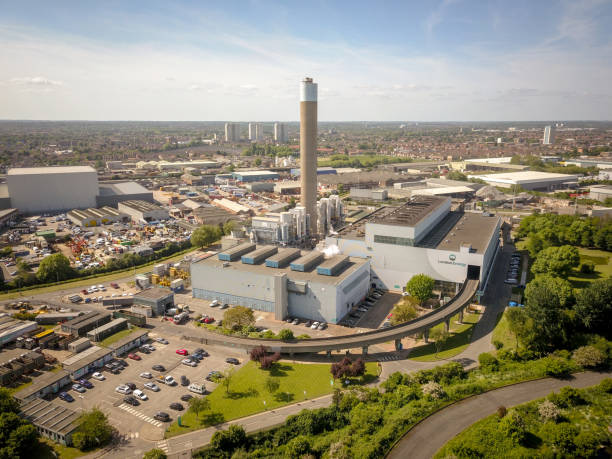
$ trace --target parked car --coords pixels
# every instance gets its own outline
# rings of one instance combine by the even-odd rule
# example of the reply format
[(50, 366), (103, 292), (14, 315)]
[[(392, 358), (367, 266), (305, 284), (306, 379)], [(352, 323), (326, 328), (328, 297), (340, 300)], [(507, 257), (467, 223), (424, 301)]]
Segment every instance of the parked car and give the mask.
[(146, 379), (152, 379), (153, 376), (152, 375), (150, 372), (144, 372), (139, 374), (140, 377)]
[(305, 324), (305, 327), (311, 327), (311, 326), (313, 322), (312, 320), (308, 320)]
[(214, 322), (216, 320), (212, 317), (207, 317), (209, 316), (202, 318), (200, 321), (201, 323), (210, 324)]
[(155, 341), (163, 344), (169, 344), (169, 343), (166, 339), (161, 337), (157, 337), (156, 339), (155, 337)]
[(96, 379), (97, 380), (101, 380), (99, 381), (105, 380), (105, 376), (101, 373), (100, 372), (96, 372), (92, 374), (92, 378)]
[(133, 391), (133, 395), (140, 400), (147, 400), (148, 398), (146, 394), (142, 391), (138, 389)]
[(143, 346), (142, 346), (138, 348), (139, 351), (145, 354), (149, 354), (150, 352), (150, 351), (147, 347)]
[(184, 409), (183, 405), (180, 403), (176, 402), (171, 404), (170, 405), (169, 407), (174, 410), (181, 411)]
[(129, 355), (128, 353), (128, 358), (138, 361), (142, 359), (141, 358), (138, 354), (130, 353)]
[(294, 318), (291, 323), (294, 325), (298, 325), (300, 322), (299, 318)]
[(318, 330), (323, 330), (327, 328), (327, 323), (325, 322), (321, 322), (318, 327)]
[(128, 382), (126, 383), (123, 384), (132, 390), (135, 390), (136, 389), (136, 385), (134, 383)]
[(159, 364), (157, 364), (152, 366), (152, 369), (159, 372), (165, 372), (166, 370), (164, 366)]
[(130, 395), (126, 395), (123, 400), (124, 400), (124, 402), (129, 404), (133, 406), (138, 406), (140, 403), (136, 398)]
[(190, 358), (188, 359), (184, 359), (182, 360), (182, 364), (193, 367), (197, 366), (197, 362), (194, 360)]
[(176, 384), (176, 382), (172, 376), (171, 375), (167, 375), (164, 379), (164, 383), (167, 385), (172, 386)]
[(94, 387), (92, 383), (85, 379), (81, 379), (77, 382), (81, 385), (88, 389), (92, 389)]
[(317, 329), (320, 324), (318, 321), (316, 321), (312, 323), (311, 328), (312, 330)]
[(220, 305), (220, 303), (217, 299), (213, 300), (210, 304), (211, 307), (216, 307)]
[(161, 391), (158, 385), (152, 382), (148, 382), (144, 384), (144, 387), (155, 392)]
[(225, 309), (229, 308), (229, 305), (226, 303), (224, 304), (221, 306), (220, 305), (220, 309)]
[(210, 371), (206, 377), (205, 379), (209, 381), (217, 380), (222, 378), (224, 376), (218, 371)]
[(188, 351), (186, 349), (182, 348), (181, 349), (177, 349), (176, 352), (177, 354), (185, 356), (188, 355)]
[(66, 392), (60, 392), (59, 394), (59, 398), (64, 401), (71, 402), (75, 401), (74, 400), (74, 399), (71, 395)]
[(157, 420), (164, 422), (168, 422), (170, 421), (170, 417), (168, 413), (162, 412), (158, 412), (154, 415), (154, 419)]
[(184, 375), (183, 374), (180, 378), (181, 385), (183, 386), (187, 386), (189, 385), (189, 381), (187, 377)]
[(238, 359), (229, 357), (231, 358), (226, 358), (225, 362), (231, 364), (235, 365), (239, 365), (240, 363), (240, 361)]
[(185, 394), (180, 397), (180, 398), (182, 401), (187, 402), (194, 397), (190, 394)]
[(126, 395), (131, 393), (131, 389), (128, 386), (124, 385), (120, 385), (116, 387), (115, 391), (119, 393), (124, 394)]
[(82, 393), (86, 392), (86, 388), (81, 385), (77, 383), (76, 383), (72, 385), (72, 389), (80, 393)]

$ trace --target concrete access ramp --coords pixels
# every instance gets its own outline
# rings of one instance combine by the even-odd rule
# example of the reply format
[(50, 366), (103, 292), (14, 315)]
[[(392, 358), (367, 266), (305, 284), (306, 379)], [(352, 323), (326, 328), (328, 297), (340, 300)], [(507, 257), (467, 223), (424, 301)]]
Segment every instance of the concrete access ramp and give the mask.
[(271, 352), (279, 352), (285, 354), (310, 353), (361, 348), (367, 351), (368, 346), (376, 344), (395, 341), (397, 346), (399, 340), (407, 336), (424, 333), (436, 325), (445, 322), (468, 306), (476, 292), (479, 284), (478, 279), (467, 279), (455, 297), (445, 305), (411, 321), (395, 326), (363, 333), (333, 337), (286, 341), (271, 339), (261, 339), (222, 335), (202, 329), (202, 334), (196, 335), (183, 335), (183, 339), (209, 345), (220, 345), (249, 351), (257, 346), (263, 346)]

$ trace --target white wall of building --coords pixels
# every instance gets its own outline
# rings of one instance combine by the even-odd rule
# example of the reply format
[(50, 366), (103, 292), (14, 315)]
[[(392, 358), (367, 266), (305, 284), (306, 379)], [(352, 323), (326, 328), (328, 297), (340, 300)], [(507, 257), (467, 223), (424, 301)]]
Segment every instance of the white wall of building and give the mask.
[(99, 192), (97, 173), (93, 168), (84, 167), (78, 172), (64, 172), (67, 168), (58, 168), (57, 172), (52, 172), (52, 168), (41, 168), (41, 173), (20, 173), (18, 168), (7, 173), (7, 184), (12, 207), (18, 208), (23, 213), (35, 213), (96, 207), (96, 197)]

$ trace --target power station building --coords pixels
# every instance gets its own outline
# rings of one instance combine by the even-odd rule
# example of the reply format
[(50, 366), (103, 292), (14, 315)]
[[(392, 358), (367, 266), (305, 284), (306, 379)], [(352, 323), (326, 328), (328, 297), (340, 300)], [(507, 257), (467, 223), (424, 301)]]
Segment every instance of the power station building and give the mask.
[(210, 257), (191, 263), (192, 297), (210, 300), (216, 299), (222, 303), (245, 306), (254, 309), (273, 313), (278, 320), (291, 316), (333, 323), (339, 322), (353, 306), (363, 299), (368, 292), (370, 281), (369, 260), (361, 258), (354, 258), (338, 255), (326, 259), (322, 252), (270, 246), (257, 246), (251, 243), (246, 243), (219, 253), (217, 257)]
[(326, 237), (325, 244), (328, 248), (336, 246), (340, 254), (368, 259), (370, 263), (372, 286), (400, 292), (412, 276), (423, 273), (435, 279), (442, 290), (454, 293), (467, 278), (479, 279), (482, 292), (485, 288), (499, 245), (500, 217), (451, 211), (451, 198), (431, 196), (416, 196), (400, 207), (382, 207), (339, 230), (337, 234)]

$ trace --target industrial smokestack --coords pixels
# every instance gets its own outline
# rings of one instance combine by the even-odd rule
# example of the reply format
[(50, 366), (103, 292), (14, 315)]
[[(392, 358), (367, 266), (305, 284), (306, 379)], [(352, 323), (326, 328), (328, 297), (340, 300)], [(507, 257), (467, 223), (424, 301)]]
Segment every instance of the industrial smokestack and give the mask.
[(300, 158), (301, 180), (301, 204), (310, 216), (310, 234), (317, 234), (317, 209), (316, 205), (317, 195), (317, 84), (313, 82), (312, 78), (305, 77), (301, 83), (300, 100)]

